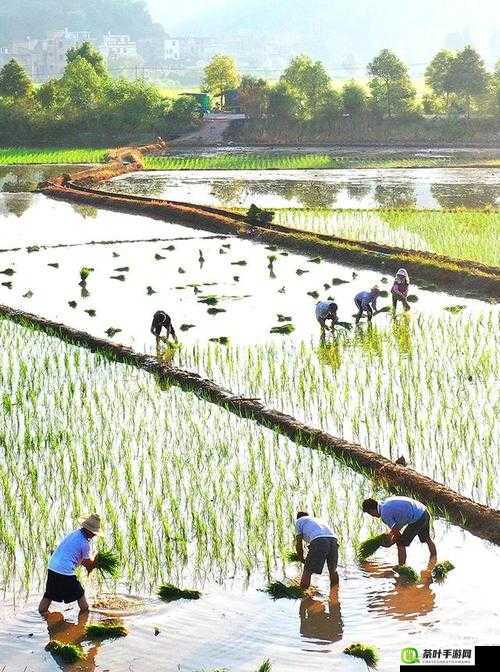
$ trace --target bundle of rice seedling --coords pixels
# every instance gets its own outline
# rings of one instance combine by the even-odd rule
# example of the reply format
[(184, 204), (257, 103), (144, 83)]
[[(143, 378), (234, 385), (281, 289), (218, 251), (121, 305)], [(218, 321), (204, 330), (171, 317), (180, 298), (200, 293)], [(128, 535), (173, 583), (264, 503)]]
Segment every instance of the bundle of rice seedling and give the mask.
[(122, 624), (108, 623), (102, 622), (104, 623), (95, 623), (86, 626), (86, 635), (88, 638), (101, 640), (109, 638), (125, 637), (128, 633), (128, 629)]
[(289, 334), (293, 332), (295, 328), (293, 324), (289, 323), (290, 324), (285, 324), (277, 326), (271, 328), (270, 333)]
[(302, 598), (304, 594), (304, 590), (297, 585), (287, 585), (279, 581), (277, 581), (269, 584), (265, 591), (273, 597), (273, 599), (289, 598), (290, 599), (298, 599)]
[(411, 567), (406, 565), (400, 565), (395, 568), (396, 573), (402, 578), (406, 580), (411, 583), (415, 583), (418, 581), (419, 577), (418, 573)]
[(361, 643), (354, 643), (343, 650), (348, 655), (363, 659), (369, 668), (374, 668), (378, 664), (380, 657), (377, 647)]
[(188, 599), (195, 600), (201, 598), (201, 594), (198, 590), (182, 589), (177, 587), (172, 584), (165, 584), (160, 587), (158, 594), (161, 599), (165, 600), (172, 601), (180, 599)]
[(291, 551), (293, 552), (288, 552), (286, 555), (286, 559), (290, 562), (300, 562), (298, 555), (295, 551)]
[(96, 569), (100, 570), (102, 574), (108, 574), (115, 578), (119, 575), (119, 559), (117, 555), (111, 551), (107, 549), (103, 549), (98, 552), (95, 557), (95, 565)]
[(447, 561), (444, 561), (436, 564), (432, 571), (432, 578), (437, 581), (442, 581), (447, 576), (448, 572), (455, 568), (451, 562)]
[(63, 643), (57, 640), (52, 640), (46, 645), (45, 649), (61, 658), (61, 660), (67, 663), (74, 663), (80, 660), (84, 660), (86, 656), (82, 649), (79, 645)]
[(386, 540), (387, 536), (386, 534), (382, 534), (369, 538), (359, 544), (356, 550), (356, 556), (359, 562), (362, 562), (372, 555), (383, 545)]
[(256, 672), (271, 672), (271, 664), (269, 659), (266, 659), (259, 667)]
[(82, 267), (80, 270), (80, 274), (81, 282), (85, 282), (88, 277), (90, 273), (94, 271), (94, 268), (90, 267)]

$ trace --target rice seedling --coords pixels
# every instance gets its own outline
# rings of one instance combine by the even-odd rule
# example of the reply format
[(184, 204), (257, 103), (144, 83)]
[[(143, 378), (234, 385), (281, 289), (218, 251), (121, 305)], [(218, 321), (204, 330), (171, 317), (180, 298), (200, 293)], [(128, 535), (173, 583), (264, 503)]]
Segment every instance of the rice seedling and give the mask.
[(103, 161), (108, 151), (107, 149), (77, 148), (26, 148), (12, 147), (12, 148), (0, 148), (0, 165), (27, 164), (84, 164), (99, 163)]
[(86, 656), (81, 646), (68, 643), (63, 643), (57, 640), (52, 640), (45, 646), (46, 650), (57, 656), (63, 661), (67, 663), (74, 663), (83, 660), (85, 660)]
[(264, 591), (271, 595), (275, 600), (284, 598), (293, 599), (299, 599), (304, 596), (304, 590), (297, 585), (292, 584), (288, 585), (280, 581), (277, 581), (270, 583)]
[(113, 638), (125, 637), (128, 633), (128, 629), (123, 624), (102, 622), (100, 623), (87, 624), (85, 632), (87, 638), (101, 640)]
[(286, 557), (289, 562), (299, 562), (299, 558), (297, 553), (294, 551), (286, 553)]
[(90, 274), (94, 271), (94, 268), (90, 267), (85, 267), (85, 266), (80, 269), (80, 278), (82, 283), (85, 283)]
[(354, 643), (344, 649), (345, 654), (364, 660), (366, 664), (369, 668), (375, 668), (380, 660), (380, 655), (377, 647), (371, 645), (360, 643)]
[(103, 574), (108, 574), (114, 578), (118, 576), (120, 572), (120, 561), (118, 556), (112, 551), (108, 549), (100, 549), (95, 557), (95, 567)]
[(271, 663), (269, 659), (267, 659), (257, 668), (256, 672), (271, 672), (272, 668)]
[(444, 562), (437, 563), (434, 567), (432, 571), (432, 578), (437, 581), (443, 581), (446, 577), (449, 571), (453, 570), (455, 567), (451, 562), (447, 561), (442, 561)]
[(432, 252), (453, 258), (475, 261), (496, 267), (500, 266), (500, 254), (496, 241), (500, 224), (500, 213), (496, 211), (462, 210), (452, 211), (384, 210), (353, 210), (301, 209), (275, 209), (274, 223), (283, 226), (299, 230), (353, 240), (365, 241), (403, 248)]
[(419, 580), (419, 576), (417, 572), (411, 567), (407, 565), (398, 565), (395, 569), (395, 571), (398, 575), (409, 583), (415, 583)]
[(362, 562), (375, 553), (387, 540), (387, 534), (381, 534), (367, 539), (360, 543), (356, 550), (356, 556), (359, 562)]
[(286, 323), (281, 325), (275, 326), (271, 328), (270, 333), (285, 334), (291, 334), (295, 329), (294, 325), (290, 323)]
[(182, 589), (169, 583), (161, 585), (158, 592), (160, 599), (167, 601), (173, 601), (181, 599), (195, 600), (200, 599), (201, 595), (200, 591), (189, 589)]

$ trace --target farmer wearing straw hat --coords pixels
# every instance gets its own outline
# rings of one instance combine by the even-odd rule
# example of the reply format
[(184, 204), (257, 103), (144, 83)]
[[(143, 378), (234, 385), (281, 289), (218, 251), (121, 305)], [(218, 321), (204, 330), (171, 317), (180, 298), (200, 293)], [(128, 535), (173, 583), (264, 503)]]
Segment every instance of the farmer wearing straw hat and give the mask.
[(358, 324), (364, 312), (366, 312), (368, 321), (371, 322), (372, 316), (378, 312), (376, 306), (377, 299), (380, 294), (379, 286), (375, 285), (371, 289), (370, 291), (364, 291), (357, 293), (354, 299), (355, 304), (358, 309), (358, 313), (354, 316), (356, 319), (356, 324)]
[(65, 537), (53, 553), (48, 563), (48, 574), (45, 592), (37, 610), (43, 615), (47, 612), (52, 601), (68, 603), (77, 601), (81, 612), (87, 611), (89, 607), (82, 587), (75, 574), (76, 569), (80, 564), (90, 573), (95, 567), (95, 560), (91, 559), (91, 548), (90, 543), (93, 538), (101, 533), (101, 523), (99, 515), (93, 514), (81, 521), (81, 527)]

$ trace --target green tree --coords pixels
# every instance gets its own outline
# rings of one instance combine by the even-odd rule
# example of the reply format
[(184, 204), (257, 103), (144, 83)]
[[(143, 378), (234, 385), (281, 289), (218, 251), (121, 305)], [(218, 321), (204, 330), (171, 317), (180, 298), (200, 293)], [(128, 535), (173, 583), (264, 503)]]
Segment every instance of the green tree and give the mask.
[(240, 82), (240, 77), (234, 60), (228, 55), (218, 54), (213, 57), (211, 61), (204, 69), (204, 79), (201, 87), (213, 95), (220, 98), (221, 109), (223, 105), (223, 99), (225, 91), (237, 88)]
[(327, 130), (331, 131), (334, 127), (335, 121), (338, 120), (342, 113), (342, 99), (340, 93), (329, 87), (324, 93), (318, 109), (312, 119), (313, 124), (320, 130)]
[(415, 100), (415, 90), (411, 83), (406, 66), (394, 53), (387, 49), (383, 49), (368, 66), (368, 73), (371, 78), (369, 84), (374, 104), (376, 108), (385, 110), (386, 115), (390, 118), (396, 113), (402, 113), (408, 111)]
[(90, 64), (98, 75), (102, 77), (107, 74), (105, 63), (102, 54), (90, 43), (87, 41), (79, 45), (71, 48), (67, 51), (66, 56), (67, 63), (69, 64), (79, 58), (82, 58)]
[(426, 69), (425, 74), (425, 81), (435, 94), (444, 98), (446, 110), (448, 109), (449, 101), (449, 97), (453, 90), (451, 73), (455, 55), (451, 52), (447, 50), (440, 50), (434, 57)]
[(72, 61), (67, 64), (61, 82), (63, 90), (69, 101), (75, 107), (82, 111), (94, 107), (101, 97), (103, 86), (103, 80), (97, 73), (92, 65), (85, 59), (81, 57), (77, 57)]
[(241, 81), (238, 91), (239, 100), (239, 104), (241, 111), (251, 118), (262, 118), (266, 112), (268, 104), (269, 88), (268, 84), (264, 79), (248, 76), (244, 76)]
[(32, 93), (33, 85), (28, 75), (24, 69), (15, 59), (11, 59), (0, 71), (0, 96), (16, 99), (26, 98)]
[(323, 65), (320, 61), (314, 61), (309, 57), (305, 55), (301, 55), (293, 59), (279, 80), (285, 82), (294, 88), (298, 93), (301, 99), (302, 116), (306, 119), (310, 119), (316, 116), (324, 103), (325, 97), (330, 89), (331, 82), (330, 78)]
[(468, 119), (470, 118), (471, 104), (473, 98), (479, 97), (487, 92), (489, 82), (487, 72), (485, 68), (484, 63), (479, 54), (469, 45), (462, 50), (458, 52), (451, 65), (450, 72), (450, 80), (451, 90), (464, 102)]
[(270, 116), (286, 123), (288, 121), (296, 121), (299, 117), (301, 105), (301, 99), (296, 90), (285, 81), (281, 81), (271, 88), (269, 95), (269, 112)]
[(342, 104), (344, 112), (354, 119), (358, 117), (366, 111), (367, 107), (367, 96), (363, 87), (354, 81), (345, 83), (342, 89)]

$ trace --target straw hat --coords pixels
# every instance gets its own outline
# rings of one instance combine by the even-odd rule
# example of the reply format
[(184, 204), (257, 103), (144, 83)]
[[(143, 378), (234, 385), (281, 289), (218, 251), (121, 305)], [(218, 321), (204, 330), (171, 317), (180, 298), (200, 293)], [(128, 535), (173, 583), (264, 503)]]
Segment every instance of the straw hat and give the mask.
[(94, 535), (98, 535), (102, 534), (101, 525), (101, 520), (99, 514), (91, 514), (86, 518), (80, 519), (80, 524), (82, 528), (94, 534)]

